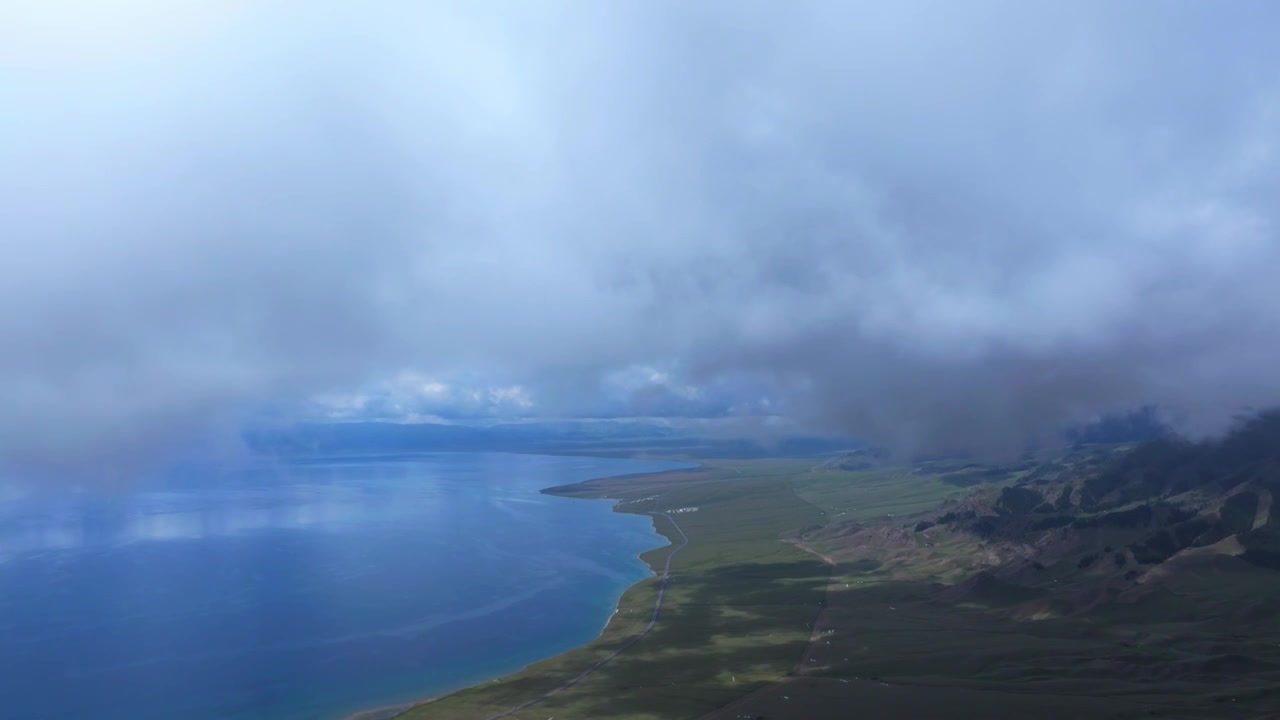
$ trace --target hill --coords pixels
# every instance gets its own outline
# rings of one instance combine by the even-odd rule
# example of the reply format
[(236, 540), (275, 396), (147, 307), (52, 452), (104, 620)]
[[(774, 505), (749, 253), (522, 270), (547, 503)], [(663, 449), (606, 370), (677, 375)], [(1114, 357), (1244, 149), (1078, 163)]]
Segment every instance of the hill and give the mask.
[[(1070, 583), (1123, 580), (1141, 583), (1144, 577), (1164, 577), (1187, 558), (1223, 553), (1260, 568), (1280, 570), (1280, 514), (1271, 513), (1273, 499), (1280, 491), (1280, 413), (1269, 412), (1247, 420), (1222, 439), (1194, 442), (1168, 437), (1129, 447), (1105, 447), (1074, 453), (1058, 463), (1045, 464), (1002, 486), (979, 489), (962, 503), (921, 520), (923, 532), (966, 534), (1020, 556), (1020, 563), (1006, 564), (996, 569), (1003, 574), (1025, 576), (1025, 565), (1046, 570), (1066, 564), (1076, 566)], [(1153, 570), (1176, 559), (1178, 563), (1153, 574)]]

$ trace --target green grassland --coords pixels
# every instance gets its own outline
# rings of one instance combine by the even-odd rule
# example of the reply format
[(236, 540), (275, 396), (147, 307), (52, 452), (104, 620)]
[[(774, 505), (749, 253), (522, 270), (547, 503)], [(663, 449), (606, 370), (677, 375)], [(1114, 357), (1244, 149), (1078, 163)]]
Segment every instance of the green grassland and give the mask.
[[(509, 717), (524, 720), (596, 720), (842, 718), (995, 718), (1280, 717), (1280, 572), (1264, 571), (1226, 554), (1187, 557), (1179, 572), (1140, 594), (1118, 595), (1069, 562), (1044, 569), (1034, 583), (1011, 582), (978, 571), (1006, 561), (1007, 546), (964, 532), (916, 532), (914, 524), (979, 497), (990, 503), (1018, 496), (1002, 490), (1045, 469), (961, 470), (944, 464), (856, 471), (827, 470), (810, 459), (715, 460), (697, 470), (598, 480), (548, 491), (566, 497), (615, 498), (618, 512), (653, 514), (656, 530), (679, 543), (679, 534), (661, 513), (668, 513), (688, 537), (688, 546), (676, 557), (661, 614), (654, 631), (581, 681), (508, 716), (507, 710), (550, 693), (637, 635), (648, 621), (660, 582), (657, 577), (636, 584), (622, 596), (617, 614), (598, 640), (510, 676), (418, 707), (401, 716), (417, 720)], [(671, 546), (648, 552), (643, 559), (660, 573)], [(1090, 613), (1061, 611), (1062, 603), (1075, 607), (1096, 604)]]
[[(1088, 617), (1015, 623), (997, 611), (1019, 599), (995, 592), (980, 594), (963, 603), (944, 602), (929, 584), (879, 580), (874, 572), (836, 573), (816, 630), (818, 636), (797, 673), (786, 681), (756, 693), (715, 714), (711, 718), (882, 718), (913, 717), (1018, 718), (1032, 714), (1053, 718), (1224, 717), (1276, 717), (1277, 662), (1280, 658), (1275, 630), (1241, 626), (1232, 616), (1244, 599), (1210, 591), (1221, 613), (1215, 619), (1196, 615), (1197, 604), (1175, 595), (1160, 595)], [(1275, 593), (1277, 586), (1259, 587), (1251, 574), (1247, 584), (1261, 593)], [(1249, 637), (1232, 637), (1247, 628)]]

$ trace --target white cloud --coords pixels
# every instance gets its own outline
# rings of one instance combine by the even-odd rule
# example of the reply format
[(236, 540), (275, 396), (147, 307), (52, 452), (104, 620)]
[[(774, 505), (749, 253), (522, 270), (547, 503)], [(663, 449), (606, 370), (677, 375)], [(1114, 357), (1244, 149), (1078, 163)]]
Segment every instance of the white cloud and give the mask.
[[(47, 43), (0, 43), (0, 383), (0, 456), (31, 466), (96, 465), (179, 445), (192, 434), (329, 392), (337, 414), (716, 414), (770, 411), (796, 414), (851, 432), (946, 444), (1050, 430), (1065, 418), (1145, 401), (1220, 418), (1244, 404), (1274, 404), (1280, 330), (1272, 269), (1280, 264), (1276, 132), (1280, 94), (1275, 4), (939, 2), (663, 3), (256, 3), (248, 20), (218, 4), (213, 22), (191, 22), (157, 2), (130, 0), (146, 22), (104, 22), (91, 53)], [(75, 23), (66, 3), (21, 3), (23, 11)]]
[(402, 371), (389, 381), (375, 384), (363, 393), (321, 394), (311, 399), (306, 415), (323, 419), (344, 420), (372, 420), (406, 422), (467, 420), (489, 418), (517, 418), (525, 416), (535, 409), (535, 404), (528, 390), (520, 385), (475, 385), (462, 382), (448, 382), (412, 371)]

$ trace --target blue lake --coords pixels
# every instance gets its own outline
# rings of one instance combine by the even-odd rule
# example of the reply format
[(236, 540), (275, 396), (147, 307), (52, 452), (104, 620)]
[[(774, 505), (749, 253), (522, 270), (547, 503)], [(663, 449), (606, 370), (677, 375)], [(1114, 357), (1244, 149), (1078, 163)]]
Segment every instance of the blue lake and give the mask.
[(612, 513), (611, 503), (542, 496), (541, 488), (598, 477), (683, 467), (669, 462), (502, 454), (447, 453), (198, 468), (125, 489), (39, 493), (0, 490), (0, 715), (10, 720), (47, 720), (92, 717), (96, 720), (329, 720), (366, 707), (406, 701), (496, 677), (595, 638), (625, 588), (650, 574), (636, 554), (665, 544), (647, 517)]

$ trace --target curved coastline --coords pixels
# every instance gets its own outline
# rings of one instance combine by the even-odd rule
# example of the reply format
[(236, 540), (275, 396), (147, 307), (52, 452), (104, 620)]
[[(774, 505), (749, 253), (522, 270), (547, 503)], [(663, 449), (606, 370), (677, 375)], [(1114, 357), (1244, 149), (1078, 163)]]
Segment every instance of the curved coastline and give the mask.
[[(456, 687), (447, 691), (404, 702), (371, 707), (344, 715), (340, 720), (393, 720), (417, 708), (449, 697), (457, 693), (524, 672), (532, 665), (559, 657), (587, 646), (601, 639), (619, 610), (623, 598), (635, 588), (659, 575), (658, 570), (653, 564), (643, 559), (644, 555), (665, 548), (677, 547), (674, 538), (659, 530), (656, 513), (645, 513), (650, 515), (653, 533), (668, 542), (664, 545), (659, 545), (643, 551), (635, 556), (649, 568), (649, 574), (626, 587), (614, 600), (614, 608), (595, 637), (585, 642), (527, 663), (514, 670), (473, 683)], [(611, 512), (619, 512), (617, 498), (602, 497), (596, 498), (578, 498), (555, 491), (580, 487), (591, 482), (605, 479), (644, 478), (692, 470), (703, 466), (696, 463), (683, 463), (687, 466), (653, 472), (625, 473), (601, 475), (565, 485), (552, 486), (542, 489), (539, 493), (567, 499), (588, 499), (600, 501), (615, 501)], [(653, 619), (645, 630), (621, 648), (618, 652), (642, 637), (656, 623), (658, 607), (655, 607)], [(669, 553), (664, 574), (669, 573), (671, 556), (684, 547), (682, 543), (675, 552)], [(669, 516), (663, 514), (678, 532), (683, 533)], [(597, 669), (592, 666), (582, 677)], [(531, 705), (543, 698), (537, 698)]]

